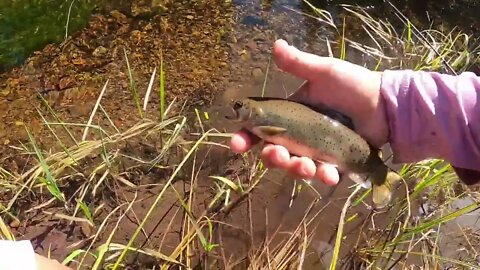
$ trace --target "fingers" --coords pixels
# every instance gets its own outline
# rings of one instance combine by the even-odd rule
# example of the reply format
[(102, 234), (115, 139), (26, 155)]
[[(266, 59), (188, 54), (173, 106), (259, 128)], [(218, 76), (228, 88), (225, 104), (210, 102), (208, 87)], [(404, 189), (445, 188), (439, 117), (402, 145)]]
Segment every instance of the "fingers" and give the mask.
[(261, 155), (262, 161), (267, 167), (272, 168), (278, 167), (279, 168), (288, 168), (291, 161), (290, 156), (290, 154), (286, 148), (280, 145), (266, 144), (263, 149)]
[(311, 179), (315, 178), (331, 186), (336, 185), (339, 181), (339, 174), (335, 166), (327, 164), (316, 164), (310, 159), (306, 157), (301, 157), (293, 156), (291, 158), (288, 151), (284, 146), (268, 144), (263, 149), (261, 154), (262, 162), (269, 168), (279, 168), (287, 171), (295, 177), (306, 179)]
[(316, 166), (314, 162), (310, 159), (306, 157), (296, 157), (296, 156), (291, 158), (289, 166), (287, 168), (290, 174), (300, 178), (309, 179), (313, 178), (315, 175), (316, 170)]
[(232, 152), (239, 154), (239, 153), (243, 153), (249, 150), (254, 144), (258, 143), (259, 139), (255, 137), (245, 130), (241, 130), (239, 131), (233, 135), (230, 141), (230, 148)]
[(36, 253), (35, 254), (35, 259), (37, 267), (38, 270), (72, 270), (72, 268), (65, 266), (61, 264), (56, 260), (50, 259), (46, 257), (40, 255)]
[(335, 166), (327, 164), (320, 164), (317, 168), (315, 177), (321, 180), (326, 184), (330, 186), (335, 186), (333, 185), (339, 184), (338, 183), (340, 179), (339, 173)]
[(301, 51), (294, 47), (289, 45), (285, 40), (280, 39), (275, 42), (273, 48), (273, 52), (276, 64), (282, 70), (300, 78), (311, 81), (317, 81), (321, 75), (329, 71), (332, 64), (336, 63), (340, 60), (330, 57), (322, 57)]

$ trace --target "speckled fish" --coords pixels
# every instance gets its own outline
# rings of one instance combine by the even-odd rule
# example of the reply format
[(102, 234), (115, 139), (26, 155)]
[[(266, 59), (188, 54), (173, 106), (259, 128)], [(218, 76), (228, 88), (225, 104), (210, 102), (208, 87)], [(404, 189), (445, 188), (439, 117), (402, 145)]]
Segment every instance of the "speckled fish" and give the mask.
[(360, 179), (359, 175), (366, 175), (372, 184), (373, 194), (373, 202), (377, 208), (383, 208), (390, 202), (392, 195), (392, 184), (400, 179), (399, 175), (392, 171), (382, 160), (380, 151), (371, 146), (364, 138), (354, 131), (353, 125), (349, 118), (333, 110), (323, 108), (321, 109), (294, 101), (279, 98), (257, 97), (251, 97), (233, 101), (233, 107), (234, 116), (226, 116), (226, 118), (239, 123), (246, 129), (264, 141), (283, 146), (293, 155), (309, 157), (316, 162), (334, 164), (341, 173), (347, 173), (356, 183)]

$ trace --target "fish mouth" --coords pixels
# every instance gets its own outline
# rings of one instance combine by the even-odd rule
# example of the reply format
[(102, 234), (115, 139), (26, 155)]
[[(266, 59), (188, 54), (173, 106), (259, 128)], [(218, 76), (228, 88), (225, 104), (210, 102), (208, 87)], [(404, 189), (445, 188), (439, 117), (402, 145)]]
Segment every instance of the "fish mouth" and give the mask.
[(229, 120), (235, 121), (236, 120), (238, 121), (240, 117), (239, 112), (233, 108), (231, 108), (232, 110), (232, 115), (225, 115), (225, 118)]

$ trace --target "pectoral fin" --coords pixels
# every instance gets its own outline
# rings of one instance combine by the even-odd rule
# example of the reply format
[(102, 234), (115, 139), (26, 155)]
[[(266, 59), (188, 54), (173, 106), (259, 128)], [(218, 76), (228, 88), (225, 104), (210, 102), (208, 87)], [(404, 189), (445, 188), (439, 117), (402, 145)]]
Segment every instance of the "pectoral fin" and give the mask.
[(287, 131), (285, 128), (273, 126), (259, 126), (254, 128), (256, 134), (257, 133), (262, 134), (268, 136), (273, 136), (281, 134)]

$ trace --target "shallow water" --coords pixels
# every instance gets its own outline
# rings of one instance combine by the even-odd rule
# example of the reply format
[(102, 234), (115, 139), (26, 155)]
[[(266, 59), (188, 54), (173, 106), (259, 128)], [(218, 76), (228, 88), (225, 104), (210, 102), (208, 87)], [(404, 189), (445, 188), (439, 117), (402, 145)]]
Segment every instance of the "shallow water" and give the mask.
[[(267, 74), (265, 96), (284, 97), (293, 92), (302, 83), (301, 79), (293, 77), (278, 70), (272, 62), (269, 70), (267, 66), (272, 43), (278, 38), (282, 38), (299, 48), (323, 56), (328, 56), (327, 41), (339, 41), (332, 29), (324, 24), (303, 16), (297, 12), (309, 12), (310, 8), (304, 1), (296, 0), (272, 1), (257, 1), (233, 0), (231, 9), (220, 7), (212, 11), (230, 15), (234, 22), (234, 37), (223, 41), (228, 49), (225, 53), (228, 57), (218, 59), (223, 52), (210, 57), (198, 57), (209, 47), (217, 43), (208, 41), (196, 47), (202, 32), (227, 31), (216, 26), (202, 27), (195, 24), (196, 16), (204, 16), (214, 22), (216, 15), (194, 12), (194, 3), (180, 3), (176, 9), (180, 15), (173, 15), (162, 22), (166, 30), (153, 39), (164, 41), (171, 56), (166, 63), (175, 71), (167, 80), (172, 84), (172, 95), (183, 98), (187, 88), (197, 96), (208, 88), (213, 92), (213, 107), (205, 107), (216, 121), (211, 124), (222, 130), (231, 131), (235, 128), (222, 119), (219, 108), (234, 98), (260, 94)], [(233, 225), (248, 231), (252, 228), (254, 245), (258, 245), (281, 226), (281, 232), (286, 235), (294, 230), (299, 224), (313, 201), (322, 198), (312, 209), (311, 213), (318, 213), (312, 224), (317, 225), (306, 260), (305, 269), (319, 269), (321, 262), (328, 266), (335, 237), (335, 230), (340, 218), (340, 212), (351, 191), (352, 181), (345, 181), (339, 184), (332, 196), (326, 197), (330, 190), (320, 183), (313, 182), (314, 191), (306, 186), (292, 201), (292, 190), (303, 182), (292, 178), (277, 170), (269, 172), (260, 186), (250, 197), (252, 213), (250, 217), (246, 217), (245, 206), (234, 212), (228, 221)], [(359, 229), (364, 221), (370, 219), (371, 210), (365, 205), (361, 204), (349, 210), (347, 217), (357, 214), (357, 218), (347, 224), (344, 232), (345, 238), (342, 244), (342, 255), (349, 253), (359, 237), (364, 237)], [(137, 55), (139, 60), (134, 65), (147, 80), (152, 71), (149, 53), (155, 42), (147, 42), (147, 37), (127, 29), (125, 40), (139, 39), (137, 50), (131, 55)], [(105, 108), (119, 108), (117, 114), (131, 115), (134, 107), (123, 108), (123, 102), (129, 99), (126, 83), (118, 82), (105, 101), (113, 101)], [(225, 232), (225, 248), (240, 258), (247, 242), (248, 236), (234, 230)], [(415, 20), (428, 23), (431, 18), (442, 18), (443, 12), (433, 15), (426, 12), (429, 6), (405, 1), (398, 5), (416, 15)], [(473, 212), (442, 227), (445, 232), (451, 232), (460, 225), (478, 231), (480, 226)], [(311, 1), (311, 3), (329, 11), (337, 24), (343, 20), (342, 9), (337, 5), (339, 1)], [(23, 102), (23, 95), (0, 100), (2, 112), (24, 111), (19, 104), (9, 105)], [(366, 57), (350, 47), (347, 51), (347, 59), (371, 67), (375, 65), (374, 59)], [(348, 1), (356, 4), (370, 6), (370, 10), (380, 13), (384, 12), (394, 21), (394, 17), (385, 6), (371, 1)], [(375, 228), (381, 228), (396, 214), (392, 212), (375, 214)], [(442, 238), (445, 244), (441, 249), (452, 252), (451, 257), (459, 253), (453, 252), (460, 243), (455, 243), (445, 234)], [(104, 67), (115, 80), (125, 75), (125, 71), (116, 69), (115, 64)], [(350, 32), (359, 41), (369, 42), (369, 38), (352, 24)], [(212, 160), (210, 166), (219, 166), (229, 154), (220, 150)], [(225, 73), (209, 73), (204, 71), (210, 66), (220, 65)], [(139, 19), (134, 26), (141, 30), (148, 28), (147, 19)], [(91, 95), (84, 98), (90, 102), (94, 100), (95, 87), (86, 87), (85, 92)], [(219, 76), (209, 85), (195, 84), (207, 78), (201, 76)], [(90, 44), (86, 43), (89, 54), (102, 46), (102, 42)], [(118, 34), (113, 41), (108, 39), (103, 46), (122, 40)], [(201, 106), (205, 103), (201, 97), (190, 101)], [(72, 111), (85, 117), (84, 113), (74, 104)], [(395, 196), (402, 197), (404, 190), (400, 187)], [(132, 232), (126, 229), (123, 237), (127, 239)], [(333, 45), (334, 54), (338, 57), (338, 45)], [(456, 21), (445, 16), (445, 22), (451, 23)], [(465, 25), (469, 25), (469, 16), (464, 16)], [(206, 175), (203, 184), (212, 184)], [(86, 72), (94, 74), (99, 70), (94, 68)], [(55, 54), (42, 60), (48, 63)], [(120, 60), (121, 53), (110, 58)], [(87, 53), (87, 60), (97, 59)], [(36, 86), (24, 87), (33, 92)], [(73, 69), (68, 74), (83, 72)], [(59, 81), (66, 74), (57, 74)], [(82, 103), (74, 96), (73, 103)], [(189, 34), (192, 24), (197, 27)], [(59, 102), (59, 108), (64, 108), (63, 102)], [(411, 215), (420, 215), (420, 210)], [(27, 65), (27, 74), (31, 71)], [(0, 130), (0, 136), (6, 131)], [(131, 1), (123, 1), (123, 5)]]

